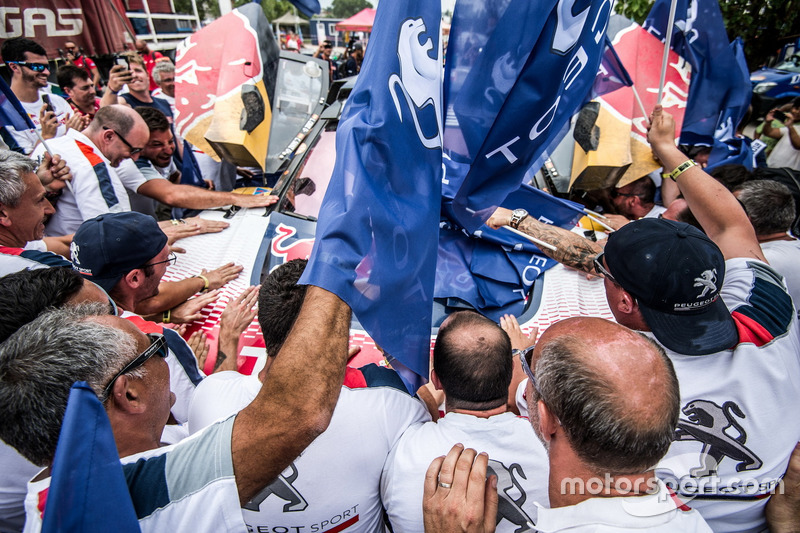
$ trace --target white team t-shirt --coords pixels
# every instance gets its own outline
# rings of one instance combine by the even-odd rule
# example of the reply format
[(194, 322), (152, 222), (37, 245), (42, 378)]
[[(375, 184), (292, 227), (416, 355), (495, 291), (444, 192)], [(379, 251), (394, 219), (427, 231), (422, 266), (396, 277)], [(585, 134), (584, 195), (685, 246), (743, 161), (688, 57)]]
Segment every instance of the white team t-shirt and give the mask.
[(667, 488), (659, 481), (657, 493), (642, 496), (630, 497), (594, 497), (572, 506), (551, 509), (539, 508), (539, 519), (536, 530), (542, 533), (554, 533), (564, 531), (572, 533), (608, 533), (628, 531), (636, 531), (652, 533), (711, 533), (712, 529), (706, 523), (697, 511), (693, 510), (673, 499)]
[[(62, 136), (67, 133), (66, 123), (68, 116), (72, 114), (72, 109), (64, 98), (54, 94), (47, 93), (58, 121), (59, 125), (56, 131), (56, 137)], [(27, 130), (17, 131), (12, 127), (6, 126), (7, 130), (13, 137), (25, 154), (31, 154), (39, 138), (34, 130)], [(39, 118), (39, 114), (41, 109), (44, 104), (42, 97), (43, 92), (40, 91), (38, 99), (33, 102), (20, 102), (22, 106), (38, 131), (41, 132), (41, 124)], [(52, 139), (46, 141), (49, 145)]]
[[(382, 508), (379, 493), (381, 471), (391, 448), (406, 428), (412, 424), (431, 420), (423, 403), (400, 388), (402, 384), (393, 371), (373, 364), (358, 370), (348, 368), (343, 386), (329, 426), (275, 481), (244, 506), (242, 512), (249, 531), (292, 531), (322, 533), (328, 531), (373, 532), (382, 531)], [(197, 420), (212, 421), (245, 407), (258, 392), (252, 378), (228, 372), (210, 375), (197, 387), (190, 411), (189, 427), (194, 432), (202, 423)]]
[(715, 532), (756, 532), (767, 528), (763, 508), (768, 500), (765, 495), (776, 486), (786, 469), (790, 455), (800, 438), (800, 417), (794, 416), (800, 406), (800, 341), (797, 316), (779, 273), (761, 261), (745, 258), (727, 260), (721, 296), (737, 324), (740, 336), (739, 343), (732, 349), (703, 356), (688, 356), (666, 350), (674, 366), (680, 384), (681, 412), (675, 440), (655, 472), (685, 501), (700, 512)]
[[(84, 221), (105, 213), (130, 211), (130, 205), (126, 191), (110, 162), (88, 137), (74, 130), (69, 130), (66, 135), (49, 141), (48, 145), (53, 153), (61, 155), (69, 167), (73, 176), (70, 187), (64, 188), (57, 205), (56, 212), (47, 223), (45, 234), (49, 236), (59, 236), (74, 233)], [(34, 152), (34, 157), (44, 154), (44, 148), (40, 144)]]
[(498, 477), (497, 487), (499, 500), (497, 532), (531, 531), (537, 520), (537, 504), (548, 506), (548, 459), (546, 451), (534, 432), (528, 419), (507, 412), (486, 418), (451, 412), (436, 422), (428, 422), (408, 428), (393, 449), (385, 464), (381, 479), (381, 495), (386, 511), (395, 533), (414, 533), (423, 531), (422, 500), (425, 474), (432, 460), (448, 453), (454, 444), (459, 443), (489, 455), (490, 473)]

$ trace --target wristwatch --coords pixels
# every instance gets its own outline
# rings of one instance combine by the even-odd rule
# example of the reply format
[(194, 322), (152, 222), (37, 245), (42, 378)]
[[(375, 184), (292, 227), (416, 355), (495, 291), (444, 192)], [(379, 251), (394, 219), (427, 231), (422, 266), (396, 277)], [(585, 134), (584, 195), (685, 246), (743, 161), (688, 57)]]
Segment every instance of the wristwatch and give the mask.
[(510, 221), (509, 226), (515, 229), (517, 229), (519, 225), (524, 219), (528, 217), (528, 212), (524, 209), (519, 208), (512, 211), (512, 216)]

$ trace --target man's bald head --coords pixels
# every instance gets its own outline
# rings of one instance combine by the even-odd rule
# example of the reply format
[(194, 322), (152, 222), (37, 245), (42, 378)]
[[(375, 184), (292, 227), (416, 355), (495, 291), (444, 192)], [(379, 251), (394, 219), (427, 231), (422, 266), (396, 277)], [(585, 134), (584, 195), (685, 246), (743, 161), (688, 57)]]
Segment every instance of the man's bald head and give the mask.
[(511, 343), (507, 334), (496, 323), (473, 311), (460, 311), (449, 316), (441, 325), (434, 348), (433, 367), (446, 395), (448, 408), (476, 410), (488, 410), (496, 408), (506, 403), (512, 372)]
[(139, 114), (132, 108), (121, 105), (111, 105), (100, 108), (92, 121), (84, 132), (94, 143), (109, 161), (113, 167), (117, 167), (122, 160), (129, 158), (136, 160), (148, 142), (150, 134), (148, 126)]
[(103, 107), (99, 109), (89, 127), (91, 131), (101, 130), (105, 127), (113, 129), (120, 134), (125, 135), (132, 132), (137, 126), (145, 128), (149, 134), (149, 130), (146, 124), (139, 114), (133, 108), (123, 105), (116, 104)]
[(573, 318), (556, 323), (545, 332), (534, 350), (532, 364), (541, 396), (534, 391), (533, 405), (539, 398), (560, 421), (570, 445), (586, 466), (599, 472), (620, 475), (641, 473), (655, 464), (665, 455), (672, 441), (679, 415), (679, 387), (672, 364), (661, 347), (648, 338), (618, 324), (598, 318)]

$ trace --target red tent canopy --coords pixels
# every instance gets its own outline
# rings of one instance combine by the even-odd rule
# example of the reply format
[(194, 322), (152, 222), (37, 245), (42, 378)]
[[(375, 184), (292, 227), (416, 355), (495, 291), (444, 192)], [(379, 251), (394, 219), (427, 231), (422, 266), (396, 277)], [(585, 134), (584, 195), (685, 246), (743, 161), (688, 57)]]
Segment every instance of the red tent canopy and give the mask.
[(349, 18), (337, 23), (335, 27), (336, 31), (354, 31), (371, 32), (373, 26), (376, 10), (373, 8), (366, 8)]

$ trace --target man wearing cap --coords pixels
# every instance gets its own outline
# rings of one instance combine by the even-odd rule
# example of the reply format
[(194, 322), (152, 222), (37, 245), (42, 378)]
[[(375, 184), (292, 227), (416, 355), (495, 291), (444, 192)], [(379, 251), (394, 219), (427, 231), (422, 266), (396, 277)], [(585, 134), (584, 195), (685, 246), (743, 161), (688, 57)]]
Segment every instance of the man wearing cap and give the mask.
[[(83, 223), (75, 234), (71, 246), (72, 266), (86, 278), (94, 282), (105, 290), (118, 306), (121, 317), (131, 320), (145, 333), (164, 333), (171, 351), (167, 361), (170, 367), (170, 387), (176, 396), (176, 402), (172, 409), (173, 416), (180, 424), (187, 421), (190, 400), (195, 387), (203, 378), (194, 354), (182, 338), (175, 331), (145, 320), (134, 312), (136, 304), (157, 294), (160, 282), (169, 264), (175, 261), (175, 255), (170, 253), (166, 236), (153, 218), (139, 213), (127, 212), (104, 214)], [(203, 280), (198, 279), (198, 292), (202, 289)]]
[[(70, 167), (73, 175), (72, 187), (64, 190), (58, 202), (58, 209), (47, 224), (45, 233), (49, 236), (67, 235), (75, 232), (83, 221), (104, 213), (130, 211), (130, 204), (123, 185), (116, 173), (116, 169), (123, 160), (128, 158), (137, 159), (149, 137), (149, 131), (145, 123), (135, 111), (122, 105), (111, 105), (99, 109), (89, 126), (81, 132), (70, 129), (67, 135), (51, 141), (47, 144), (53, 152), (60, 154)], [(43, 155), (45, 149), (39, 145), (33, 156)]]
[(364, 55), (363, 45), (359, 42), (355, 42), (352, 47), (349, 57), (344, 66), (342, 77), (348, 77), (357, 75), (360, 71), (360, 70)]
[(673, 118), (657, 106), (652, 116), (648, 138), (654, 152), (677, 185), (706, 234), (686, 224), (660, 219), (636, 220), (610, 235), (604, 253), (600, 246), (573, 233), (541, 224), (525, 214), (498, 209), (487, 223), (494, 228), (509, 224), (558, 246), (558, 251), (545, 253), (567, 265), (604, 276), (604, 286), (610, 308), (619, 323), (651, 335), (664, 346), (675, 367), (681, 387), (681, 416), (670, 451), (660, 466), (660, 474), (697, 508), (715, 531), (757, 531), (766, 527), (764, 512), (767, 497), (785, 470), (791, 453), (800, 438), (800, 418), (783, 416), (782, 406), (797, 405), (800, 394), (800, 340), (795, 312), (780, 275), (766, 263), (753, 229), (740, 205), (727, 189), (705, 173), (675, 147)]

